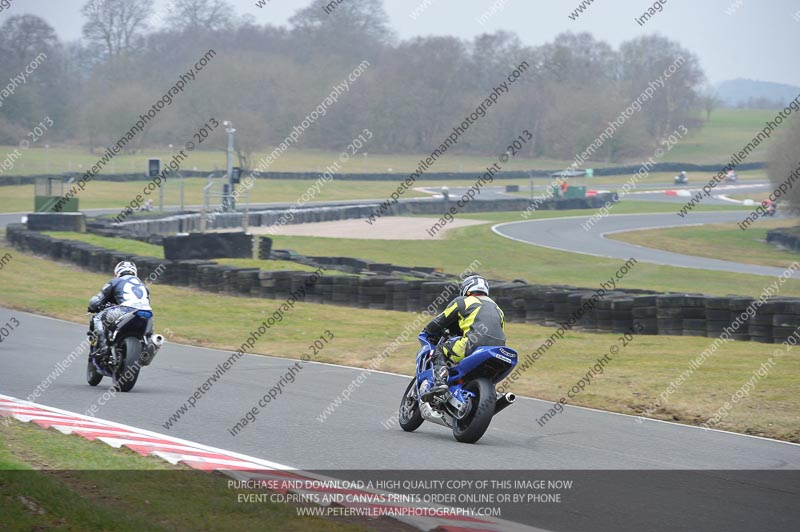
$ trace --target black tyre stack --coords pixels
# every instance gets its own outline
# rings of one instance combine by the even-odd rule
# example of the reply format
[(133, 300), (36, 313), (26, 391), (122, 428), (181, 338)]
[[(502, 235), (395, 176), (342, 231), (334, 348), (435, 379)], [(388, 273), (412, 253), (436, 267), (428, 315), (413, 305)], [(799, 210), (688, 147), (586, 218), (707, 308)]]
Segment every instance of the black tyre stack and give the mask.
[(638, 330), (640, 334), (647, 334), (654, 335), (658, 334), (657, 302), (658, 297), (653, 295), (634, 296), (631, 313), (632, 321), (639, 324)]
[(566, 321), (569, 320), (569, 291), (559, 289), (548, 292), (547, 296), (553, 303), (553, 312), (549, 317), (545, 317), (552, 325), (559, 326)]
[(580, 296), (581, 305), (590, 310), (585, 311), (581, 317), (580, 322), (582, 328), (587, 331), (596, 332), (600, 330), (598, 323), (599, 316), (598, 312), (597, 303), (593, 300), (594, 292), (585, 292)]
[(633, 324), (632, 312), (633, 306), (633, 297), (620, 295), (611, 299), (612, 323), (612, 331), (616, 333), (622, 333), (627, 331), (632, 328)]
[[(658, 328), (659, 334), (663, 335), (682, 336), (684, 329), (684, 319), (692, 319), (687, 316), (685, 307), (688, 296), (684, 294), (665, 294), (657, 298), (657, 312)], [(702, 313), (706, 312), (703, 306)], [(705, 336), (705, 331), (702, 335)]]
[(610, 332), (613, 328), (613, 313), (612, 309), (613, 303), (607, 294), (605, 298), (598, 301), (595, 308), (597, 317), (596, 326), (596, 330), (600, 332)]
[(683, 331), (682, 336), (698, 336), (705, 337), (707, 333), (706, 322), (706, 312), (705, 301), (706, 297), (702, 295), (686, 295), (683, 299), (683, 305), (682, 309), (683, 321), (682, 325)]
[(333, 300), (334, 284), (336, 275), (326, 275), (317, 279), (318, 290), (313, 297), (311, 301), (322, 304), (330, 304)]
[(400, 280), (395, 281), (389, 281), (385, 284), (388, 296), (387, 310), (405, 311), (407, 307), (409, 283), (408, 281)]
[(274, 271), (270, 272), (261, 272), (260, 276), (262, 292), (263, 297), (278, 299), (288, 297), (291, 286), (291, 272), (287, 271)]
[(441, 281), (430, 281), (421, 283), (421, 302), (423, 308), (427, 308), (438, 299), (441, 300), (433, 307), (434, 315), (444, 310), (449, 302), (458, 295), (457, 286), (455, 290), (452, 289), (452, 283)]
[(511, 315), (513, 319), (513, 322), (520, 323), (525, 323), (526, 319), (525, 294), (525, 291), (523, 287), (514, 287), (511, 291), (511, 296), (512, 300), (511, 307), (507, 313)]
[(318, 286), (316, 283), (320, 278), (311, 272), (292, 272), (290, 279), (290, 294), (294, 294), (298, 301), (308, 301), (317, 295), (318, 295)]
[(407, 296), (406, 310), (410, 312), (421, 312), (423, 309), (421, 298), (422, 281), (418, 280), (409, 281)]
[(773, 322), (774, 317), (776, 314), (776, 302), (769, 302), (755, 309), (755, 315), (750, 317), (747, 322), (748, 332), (750, 336), (750, 340), (762, 343), (774, 343)]
[(552, 311), (552, 304), (546, 300), (545, 295), (547, 288), (542, 286), (531, 286), (525, 300), (526, 323), (544, 324), (548, 310)]
[(748, 297), (732, 297), (729, 301), (730, 318), (728, 327), (732, 340), (749, 341), (750, 339), (749, 327), (748, 323), (750, 318), (746, 313), (746, 309), (752, 304), (753, 299)]
[[(774, 308), (774, 312), (772, 316), (773, 334), (773, 340), (775, 344), (782, 343), (794, 335), (800, 325), (800, 302), (796, 301), (783, 301), (766, 303)], [(795, 336), (795, 344), (797, 339)]]
[(253, 274), (257, 277), (259, 269), (242, 268), (238, 268), (229, 272), (230, 280), (226, 278), (226, 285), (230, 283), (232, 286), (232, 290), (230, 293), (237, 295), (249, 296)]
[(333, 296), (333, 304), (340, 305), (355, 306), (357, 302), (357, 295), (358, 277), (354, 276), (346, 276), (332, 276), (333, 284), (332, 292)]
[(374, 309), (386, 309), (387, 301), (387, 292), (384, 286), (391, 278), (380, 276), (364, 277), (359, 279), (358, 288), (358, 305), (361, 308)]
[(512, 283), (493, 283), (491, 291), (492, 297), (498, 305), (504, 312), (506, 322), (520, 321), (514, 319), (513, 302), (513, 295), (512, 290), (516, 285)]
[(237, 279), (238, 269), (230, 266), (226, 266), (220, 270), (220, 277), (221, 291), (227, 294), (237, 294)]
[[(568, 295), (567, 301), (569, 309), (569, 316), (567, 320), (567, 325), (569, 325), (569, 320), (579, 312), (583, 304), (583, 296), (588, 292), (573, 292)], [(588, 321), (587, 316), (583, 315), (579, 318), (576, 318), (572, 323), (572, 330), (587, 330), (585, 325)]]
[(724, 329), (730, 327), (731, 323), (730, 297), (707, 297), (705, 301), (706, 337), (711, 338), (719, 338), (724, 331)]
[(218, 292), (219, 288), (215, 280), (218, 269), (218, 264), (204, 264), (197, 267), (197, 275), (193, 277), (193, 282), (196, 278), (197, 283), (196, 287), (202, 290), (213, 292)]

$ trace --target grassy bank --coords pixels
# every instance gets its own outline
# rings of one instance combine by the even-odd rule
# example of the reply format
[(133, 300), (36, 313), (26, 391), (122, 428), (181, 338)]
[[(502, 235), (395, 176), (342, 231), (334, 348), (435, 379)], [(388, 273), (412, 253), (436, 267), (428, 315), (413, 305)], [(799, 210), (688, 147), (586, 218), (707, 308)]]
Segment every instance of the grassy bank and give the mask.
[(766, 242), (767, 231), (774, 228), (794, 225), (794, 220), (761, 219), (746, 230), (742, 230), (736, 223), (726, 224), (717, 224), (679, 228), (646, 230), (612, 234), (607, 237), (642, 246), (666, 250), (673, 252), (744, 263), (785, 268), (795, 261), (800, 260), (800, 254), (780, 249), (776, 246)]
[[(409, 313), (346, 308), (300, 302), (281, 324), (271, 330), (269, 340), (255, 344), (256, 353), (298, 358), (307, 351), (308, 342), (328, 328), (336, 335), (338, 341), (324, 350), (319, 361), (364, 367), (390, 344), (415, 315)], [(613, 362), (573, 404), (632, 414), (642, 413), (712, 340), (706, 338), (641, 336), (613, 357)], [(225, 296), (176, 287), (152, 285), (152, 295), (159, 331), (168, 326), (175, 334), (172, 341), (225, 349), (238, 347), (254, 325), (269, 317), (279, 305), (279, 301)], [(82, 271), (70, 265), (58, 264), (0, 246), (0, 255), (10, 251), (14, 258), (0, 272), (0, 306), (53, 316), (84, 324), (86, 302), (109, 277)], [(672, 395), (668, 404), (653, 413), (654, 417), (696, 424), (709, 419), (772, 353), (775, 346), (746, 342), (731, 342), (723, 346)], [(732, 411), (718, 427), (736, 431), (800, 441), (800, 399), (795, 392), (800, 381), (800, 357), (794, 351), (781, 359), (780, 368), (759, 382), (757, 391)], [(557, 401), (617, 339), (617, 335), (570, 332), (513, 385), (516, 393)], [(524, 354), (534, 352), (553, 331), (547, 327), (510, 323), (506, 329), (510, 344)], [(379, 366), (381, 370), (412, 374), (417, 342), (409, 341)]]

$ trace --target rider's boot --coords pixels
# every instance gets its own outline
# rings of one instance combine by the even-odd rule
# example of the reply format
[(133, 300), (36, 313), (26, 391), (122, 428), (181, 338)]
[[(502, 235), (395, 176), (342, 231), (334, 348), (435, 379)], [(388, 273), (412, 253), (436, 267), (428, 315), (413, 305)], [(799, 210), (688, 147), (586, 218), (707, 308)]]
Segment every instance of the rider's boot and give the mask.
[(88, 333), (93, 339), (92, 346), (92, 355), (97, 359), (104, 359), (109, 353), (105, 331), (104, 327), (101, 326)]
[(433, 361), (434, 367), (433, 371), (434, 377), (434, 386), (421, 398), (426, 401), (442, 395), (449, 389), (447, 383), (449, 376), (449, 372), (444, 354), (438, 346), (433, 355)]

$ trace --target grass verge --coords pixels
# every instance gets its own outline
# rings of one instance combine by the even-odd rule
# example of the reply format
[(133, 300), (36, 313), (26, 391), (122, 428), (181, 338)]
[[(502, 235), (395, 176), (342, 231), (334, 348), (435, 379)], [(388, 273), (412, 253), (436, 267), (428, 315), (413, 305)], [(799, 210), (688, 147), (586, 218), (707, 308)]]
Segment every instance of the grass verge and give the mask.
[(800, 254), (781, 249), (766, 242), (766, 234), (769, 229), (791, 225), (793, 221), (784, 219), (778, 220), (760, 220), (746, 230), (742, 230), (736, 223), (724, 224), (716, 224), (678, 228), (645, 230), (611, 234), (607, 237), (637, 245), (691, 255), (751, 264), (785, 268), (800, 258)]
[[(307, 350), (308, 342), (329, 328), (338, 339), (321, 354), (319, 361), (366, 368), (416, 316), (410, 313), (335, 307), (299, 302), (279, 325), (270, 330), (270, 338), (255, 344), (255, 353), (300, 358)], [(697, 337), (639, 336), (620, 352), (586, 391), (576, 397), (573, 404), (636, 415), (644, 411), (712, 341)], [(272, 315), (280, 301), (235, 297), (155, 284), (151, 286), (158, 330), (168, 327), (176, 334), (171, 340), (229, 350), (241, 344), (254, 325)], [(0, 243), (0, 255), (11, 251), (13, 258), (0, 273), (0, 306), (39, 313), (85, 324), (85, 303), (108, 278), (13, 250)], [(695, 424), (707, 420), (735, 393), (772, 354), (775, 346), (746, 342), (731, 342), (723, 346), (669, 397), (669, 402), (652, 415), (657, 418)], [(758, 387), (717, 426), (724, 429), (800, 442), (800, 397), (796, 392), (800, 379), (800, 349), (781, 358), (779, 368), (758, 382)], [(514, 384), (514, 392), (557, 402), (617, 340), (618, 335), (569, 332)], [(534, 352), (553, 331), (545, 326), (509, 323), (506, 330), (510, 345), (524, 355)], [(410, 340), (380, 365), (380, 370), (413, 374), (416, 340)]]
[(227, 487), (227, 478), (211, 475), (136, 454), (132, 451), (114, 449), (101, 442), (91, 442), (79, 437), (70, 437), (34, 425), (12, 421), (8, 424), (0, 423), (0, 523), (4, 530), (103, 531), (131, 532), (148, 531), (221, 531), (240, 530), (357, 532), (369, 529), (354, 523), (337, 522), (298, 516), (294, 506), (269, 502), (243, 504), (237, 503), (237, 491)]
[[(128, 254), (163, 259), (164, 255), (163, 247), (130, 239), (107, 237), (85, 233), (78, 233), (49, 231), (42, 233), (53, 237), (63, 239), (76, 240), (107, 249), (111, 249)], [(217, 259), (213, 261), (223, 264), (244, 268), (257, 268), (270, 271), (280, 270), (285, 271), (303, 271), (314, 272), (316, 268), (293, 261), (246, 259)], [(334, 275), (343, 274), (331, 269), (328, 274)]]

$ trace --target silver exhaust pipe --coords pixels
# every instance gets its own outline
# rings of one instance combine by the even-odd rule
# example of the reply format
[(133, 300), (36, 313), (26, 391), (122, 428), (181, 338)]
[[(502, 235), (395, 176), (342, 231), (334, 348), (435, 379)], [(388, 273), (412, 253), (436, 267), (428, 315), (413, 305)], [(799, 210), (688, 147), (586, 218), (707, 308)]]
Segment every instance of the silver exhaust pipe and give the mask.
[(495, 415), (515, 402), (516, 398), (515, 394), (509, 392), (505, 394), (498, 394), (496, 401)]
[(448, 424), (444, 417), (441, 413), (434, 411), (430, 404), (427, 402), (420, 402), (420, 412), (423, 418), (427, 421), (446, 427), (451, 428), (450, 424)]
[(155, 334), (150, 337), (150, 339), (142, 353), (142, 364), (147, 367), (155, 357), (159, 349), (165, 344), (165, 338), (159, 334)]

